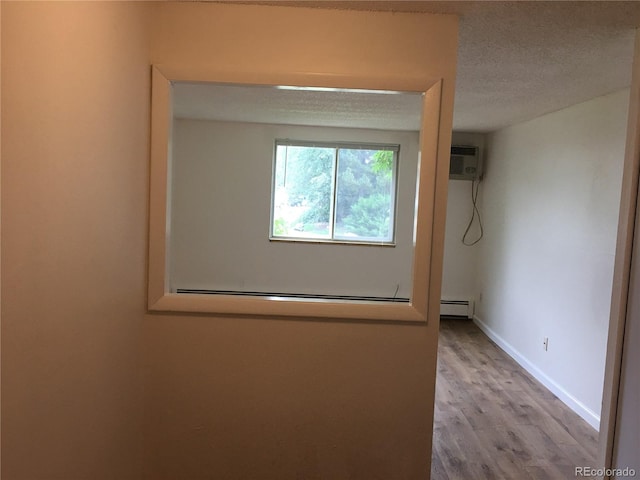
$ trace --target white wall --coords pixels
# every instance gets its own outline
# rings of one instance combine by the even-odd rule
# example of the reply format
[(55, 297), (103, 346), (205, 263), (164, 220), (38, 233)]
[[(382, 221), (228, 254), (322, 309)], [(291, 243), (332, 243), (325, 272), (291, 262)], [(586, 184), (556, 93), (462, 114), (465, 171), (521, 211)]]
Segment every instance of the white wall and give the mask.
[[(177, 119), (174, 126), (174, 171), (171, 249), (172, 262), (170, 275), (172, 288), (239, 289), (250, 291), (294, 291), (298, 292), (393, 296), (399, 283), (398, 297), (408, 297), (411, 284), (411, 226), (413, 210), (417, 132), (386, 132), (371, 130), (297, 127), (278, 125), (229, 123), (196, 120)], [(306, 140), (380, 142), (401, 144), (398, 219), (398, 241), (396, 248), (329, 245), (294, 244), (268, 241), (273, 142), (277, 138), (292, 138)], [(476, 269), (479, 245), (463, 246), (462, 237), (472, 214), (471, 181), (449, 180), (442, 299), (477, 299)], [(485, 142), (485, 134), (453, 132), (453, 144), (478, 146), (482, 154)], [(476, 239), (479, 232), (477, 219), (467, 238)], [(234, 205), (233, 216), (226, 215), (230, 204)], [(224, 153), (212, 162), (213, 151)], [(226, 202), (216, 201), (222, 194)]]
[[(605, 96), (495, 132), (488, 137), (482, 209), (485, 225), (485, 238), (479, 245), (479, 289), (483, 299), (476, 305), (477, 319), (486, 331), (553, 391), (594, 426), (599, 424), (618, 212), (625, 141), (628, 94), (628, 90)], [(548, 352), (543, 349), (543, 337), (549, 337)]]
[[(177, 119), (174, 123), (170, 280), (172, 288), (213, 289), (273, 292), (410, 297), (413, 251), (412, 240), (418, 141), (418, 132), (410, 132), (293, 126)], [(286, 138), (299, 140), (383, 143), (400, 144), (396, 229), (396, 247), (281, 242), (269, 240), (274, 140)]]
[[(477, 261), (480, 245), (466, 246), (462, 243), (462, 238), (471, 218), (472, 213), (471, 190), (472, 181), (456, 180), (449, 180), (445, 242), (443, 279), (442, 288), (442, 298), (452, 300), (464, 300), (477, 298)], [(480, 155), (483, 154), (485, 143), (485, 134), (453, 132), (452, 145), (466, 145), (479, 147)], [(475, 240), (479, 234), (477, 217), (468, 233), (467, 242)]]

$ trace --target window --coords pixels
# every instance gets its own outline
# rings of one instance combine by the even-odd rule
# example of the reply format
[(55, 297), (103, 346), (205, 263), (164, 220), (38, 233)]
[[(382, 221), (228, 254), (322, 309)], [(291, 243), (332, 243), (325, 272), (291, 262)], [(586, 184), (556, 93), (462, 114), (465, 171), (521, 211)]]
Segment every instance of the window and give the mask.
[(393, 244), (397, 169), (399, 145), (316, 143), (284, 141), (276, 141), (272, 196), (271, 239), (388, 244)]

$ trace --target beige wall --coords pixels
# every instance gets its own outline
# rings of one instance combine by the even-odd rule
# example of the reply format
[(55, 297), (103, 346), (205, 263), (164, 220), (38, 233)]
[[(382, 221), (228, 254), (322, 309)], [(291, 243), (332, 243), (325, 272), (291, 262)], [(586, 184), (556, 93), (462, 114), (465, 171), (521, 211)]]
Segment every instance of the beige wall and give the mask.
[[(638, 453), (640, 446), (640, 415), (638, 411), (638, 406), (640, 402), (640, 380), (636, 372), (640, 361), (640, 351), (637, 347), (640, 343), (640, 315), (638, 311), (640, 304), (640, 277), (639, 244), (635, 240), (633, 259), (631, 265), (627, 318), (625, 323), (624, 340), (622, 352), (619, 393), (617, 408), (612, 468), (620, 469), (631, 468), (636, 472), (640, 472), (640, 460)], [(636, 222), (636, 228), (635, 239), (640, 238), (640, 223)], [(622, 474), (612, 478), (624, 478), (624, 474)]]
[(145, 281), (149, 110), (148, 5), (124, 3), (2, 2), (2, 428), (2, 479), (123, 479), (140, 477), (141, 399), (140, 366), (141, 323), (144, 311)]
[(273, 8), (191, 3), (162, 5), (145, 3), (2, 3), (2, 232), (2, 413), (3, 479), (198, 478), (423, 479), (429, 476), (438, 321), (426, 326), (325, 321), (144, 315), (148, 179), (149, 63), (202, 63), (232, 70), (349, 72), (367, 76), (379, 71), (444, 79), (441, 143), (448, 145), (455, 74), (456, 18), (394, 14), (339, 13), (333, 11), (280, 9), (276, 20)]
[[(204, 317), (200, 316), (148, 315), (145, 322), (146, 345), (145, 366), (145, 479), (182, 478), (365, 479), (423, 479), (429, 476), (431, 444), (431, 422), (437, 340), (437, 321), (421, 326), (322, 321)], [(202, 4), (163, 5), (155, 16), (151, 58), (154, 63), (194, 63), (224, 70), (325, 72), (377, 75), (384, 68), (385, 73), (445, 78), (443, 122), (450, 127), (456, 43), (456, 18), (428, 16)]]

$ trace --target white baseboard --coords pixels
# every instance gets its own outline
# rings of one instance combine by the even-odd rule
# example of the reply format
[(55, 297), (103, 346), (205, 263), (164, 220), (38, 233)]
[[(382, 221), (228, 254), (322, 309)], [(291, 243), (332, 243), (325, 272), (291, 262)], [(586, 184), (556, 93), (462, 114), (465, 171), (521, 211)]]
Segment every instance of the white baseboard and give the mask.
[(555, 395), (564, 403), (594, 428), (599, 431), (600, 421), (600, 415), (596, 414), (549, 377), (536, 366), (526, 358), (494, 331), (476, 315), (473, 315), (473, 322), (494, 342), (521, 366)]

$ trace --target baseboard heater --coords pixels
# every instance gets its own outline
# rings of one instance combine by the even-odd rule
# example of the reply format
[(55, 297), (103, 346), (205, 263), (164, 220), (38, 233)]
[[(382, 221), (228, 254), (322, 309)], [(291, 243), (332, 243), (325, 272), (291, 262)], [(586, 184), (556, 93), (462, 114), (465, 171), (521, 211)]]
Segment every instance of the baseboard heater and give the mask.
[(175, 293), (184, 294), (225, 295), (244, 296), (273, 297), (305, 299), (341, 300), (369, 302), (385, 302), (408, 303), (410, 298), (394, 297), (366, 296), (335, 295), (321, 294), (287, 293), (281, 292), (259, 292), (245, 291), (223, 290), (195, 289), (184, 289), (178, 288)]
[(474, 305), (472, 300), (445, 300), (441, 300), (440, 316), (452, 316), (461, 317), (472, 318), (473, 316)]

